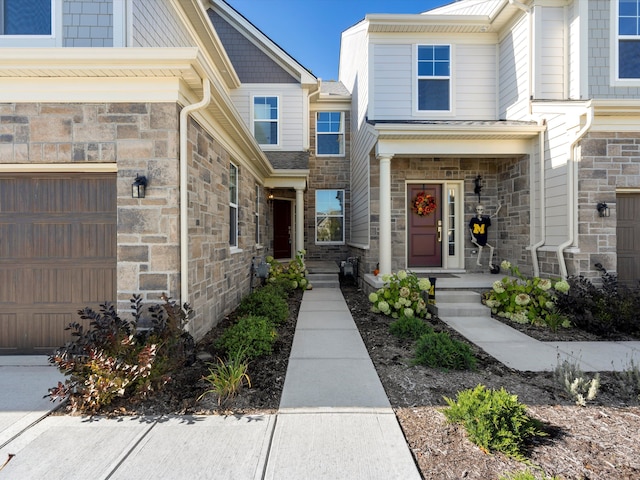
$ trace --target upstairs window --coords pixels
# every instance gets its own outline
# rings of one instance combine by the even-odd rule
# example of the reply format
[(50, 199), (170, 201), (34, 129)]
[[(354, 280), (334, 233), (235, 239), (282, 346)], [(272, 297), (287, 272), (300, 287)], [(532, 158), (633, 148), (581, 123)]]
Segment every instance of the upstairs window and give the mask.
[(636, 79), (640, 78), (640, 0), (618, 0), (618, 78), (623, 79)]
[(253, 108), (254, 136), (260, 145), (278, 145), (278, 126), (279, 120), (278, 101), (278, 97), (254, 97)]
[(30, 36), (41, 35), (52, 35), (52, 0), (0, 0), (0, 35), (26, 35)]
[(419, 45), (417, 52), (418, 111), (450, 111), (450, 91), (451, 83), (450, 72), (451, 70), (450, 45)]
[(342, 112), (318, 112), (316, 116), (316, 155), (323, 155), (344, 156), (344, 121)]
[(229, 243), (231, 247), (238, 247), (238, 167), (231, 162), (229, 173), (229, 211), (230, 215), (229, 220)]
[(344, 244), (344, 190), (316, 190), (316, 244)]

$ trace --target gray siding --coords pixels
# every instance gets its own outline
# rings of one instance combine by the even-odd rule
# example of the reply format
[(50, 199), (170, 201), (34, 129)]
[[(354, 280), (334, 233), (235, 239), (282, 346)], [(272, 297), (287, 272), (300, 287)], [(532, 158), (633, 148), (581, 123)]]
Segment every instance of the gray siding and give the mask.
[(68, 47), (113, 47), (113, 0), (65, 0), (63, 4), (63, 46)]
[(168, 0), (132, 0), (132, 26), (131, 39), (133, 47), (184, 47), (195, 46), (189, 33), (176, 17), (173, 9)]
[(242, 34), (238, 31), (213, 10), (209, 9), (208, 13), (212, 23), (234, 67), (238, 76), (243, 83), (297, 83), (299, 82)]

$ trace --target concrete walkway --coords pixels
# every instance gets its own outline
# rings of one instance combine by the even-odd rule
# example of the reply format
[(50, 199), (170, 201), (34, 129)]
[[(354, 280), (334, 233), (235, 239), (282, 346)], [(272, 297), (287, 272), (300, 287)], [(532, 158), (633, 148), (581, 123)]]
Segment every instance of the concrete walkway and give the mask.
[(62, 377), (55, 368), (46, 364), (46, 357), (0, 357), (0, 467), (0, 479), (27, 480), (48, 478), (83, 479), (217, 479), (328, 480), (389, 479), (408, 480), (421, 478), (374, 367), (338, 287), (306, 291), (303, 297), (279, 411), (276, 415), (126, 417), (115, 419), (61, 416), (47, 416), (53, 404), (41, 397)]

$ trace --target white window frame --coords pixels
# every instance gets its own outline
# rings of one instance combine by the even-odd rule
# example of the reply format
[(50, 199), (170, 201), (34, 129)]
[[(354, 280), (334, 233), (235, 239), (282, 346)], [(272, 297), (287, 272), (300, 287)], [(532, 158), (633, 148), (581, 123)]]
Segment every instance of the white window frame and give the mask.
[(620, 41), (624, 39), (635, 40), (640, 41), (640, 34), (631, 36), (627, 35), (620, 35), (619, 30), (619, 0), (611, 0), (611, 12), (610, 25), (612, 26), (610, 34), (611, 36), (610, 49), (612, 62), (610, 62), (611, 76), (611, 80), (612, 86), (636, 87), (640, 86), (640, 77), (634, 78), (621, 78), (619, 75), (619, 68), (620, 60), (619, 49)]
[[(252, 131), (260, 146), (266, 149), (279, 147), (281, 142), (281, 126), (280, 122), (281, 116), (281, 101), (280, 96), (268, 94), (256, 94), (252, 96), (251, 109)], [(276, 107), (277, 119), (256, 119), (255, 102), (257, 98), (276, 98)], [(271, 143), (263, 144), (259, 142), (255, 134), (256, 132), (255, 128), (257, 122), (268, 122), (276, 124), (276, 133), (277, 139), (276, 143)]]
[(255, 242), (257, 246), (261, 245), (260, 215), (260, 207), (262, 195), (262, 190), (259, 184), (255, 184), (255, 205), (254, 209), (255, 225)]
[[(238, 166), (231, 162), (229, 170), (229, 244), (231, 248), (238, 248), (239, 226), (238, 198), (239, 192), (238, 193), (239, 182), (239, 171)], [(235, 176), (231, 174), (235, 170)]]
[[(323, 157), (345, 157), (345, 136), (344, 132), (345, 128), (345, 115), (343, 111), (331, 110), (324, 110), (316, 112), (316, 156)], [(319, 132), (318, 126), (319, 116), (323, 113), (327, 113), (331, 114), (336, 113), (340, 115), (340, 124), (338, 132)], [(337, 135), (340, 140), (340, 153), (335, 154), (333, 153), (320, 153), (318, 139), (323, 135)]]
[[(449, 117), (453, 116), (455, 112), (454, 101), (455, 96), (454, 93), (455, 88), (454, 81), (454, 65), (455, 49), (453, 44), (445, 43), (421, 43), (415, 45), (413, 52), (414, 91), (413, 106), (414, 115), (419, 116), (426, 116), (434, 118), (439, 117)], [(421, 79), (449, 80), (449, 108), (446, 110), (423, 110), (419, 108), (419, 85)], [(449, 47), (449, 76), (420, 76), (418, 70), (419, 47), (439, 47), (437, 46)]]
[[(51, 34), (47, 35), (8, 35), (0, 34), (0, 48), (5, 47), (63, 47), (63, 37), (62, 10), (63, 0), (51, 0)], [(4, 0), (0, 0), (0, 13), (4, 8)]]
[[(324, 189), (317, 189), (315, 193), (315, 227), (314, 225), (315, 233), (315, 243), (318, 245), (343, 245), (345, 242), (345, 231), (346, 227), (345, 223), (346, 217), (345, 211), (346, 207), (345, 203), (346, 201), (344, 189), (335, 189), (328, 188)], [(333, 241), (323, 241), (318, 239), (318, 221), (320, 217), (318, 210), (318, 193), (327, 191), (336, 192), (342, 192), (342, 212), (338, 215), (322, 215), (322, 218), (342, 218), (342, 229), (341, 227), (342, 236), (341, 240)]]

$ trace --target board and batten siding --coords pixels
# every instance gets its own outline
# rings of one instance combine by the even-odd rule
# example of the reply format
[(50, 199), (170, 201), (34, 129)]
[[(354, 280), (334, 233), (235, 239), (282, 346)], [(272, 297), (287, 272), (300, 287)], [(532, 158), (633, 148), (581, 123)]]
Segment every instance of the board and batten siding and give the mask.
[(588, 20), (580, 17), (579, 6), (574, 3), (568, 7), (568, 23), (567, 27), (568, 31), (568, 86), (570, 99), (581, 99), (583, 90), (582, 87), (583, 76), (581, 70), (583, 65), (581, 51), (583, 32)]
[(565, 43), (564, 8), (550, 7), (541, 7), (536, 10), (536, 37), (538, 38), (536, 52), (536, 76), (534, 94), (535, 99), (546, 100), (558, 100), (566, 98), (564, 93), (565, 87)]
[(529, 84), (529, 74), (528, 23), (526, 17), (522, 17), (500, 41), (499, 46), (499, 118), (513, 120), (528, 120)]
[(185, 27), (177, 18), (169, 0), (155, 0), (151, 2), (147, 0), (133, 0), (132, 5), (132, 47), (187, 47), (196, 45)]
[(279, 98), (279, 146), (263, 146), (263, 150), (274, 150), (299, 151), (306, 147), (303, 140), (309, 136), (304, 134), (308, 129), (308, 119), (305, 93), (298, 84), (245, 84), (230, 93), (233, 102), (250, 131), (252, 131), (253, 100), (254, 96), (274, 96)]
[[(416, 44), (373, 44), (372, 49), (373, 56), (372, 71), (372, 86), (370, 90), (373, 94), (368, 117), (376, 120), (404, 120), (409, 118), (430, 117), (429, 113), (424, 114), (416, 111), (417, 85), (415, 62)], [(496, 119), (496, 46), (491, 44), (483, 45), (458, 44), (452, 46), (452, 58), (453, 118), (459, 120)], [(445, 44), (441, 39), (430, 43)], [(430, 40), (425, 40), (420, 44), (429, 44)]]

